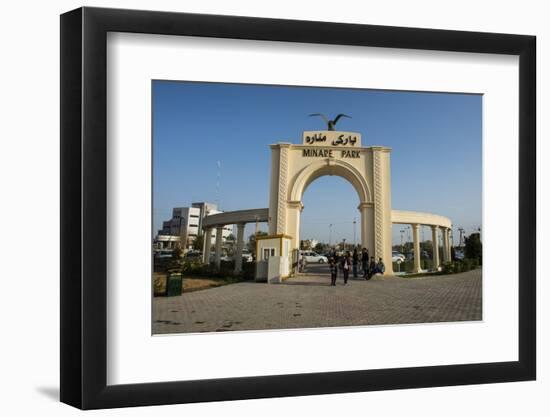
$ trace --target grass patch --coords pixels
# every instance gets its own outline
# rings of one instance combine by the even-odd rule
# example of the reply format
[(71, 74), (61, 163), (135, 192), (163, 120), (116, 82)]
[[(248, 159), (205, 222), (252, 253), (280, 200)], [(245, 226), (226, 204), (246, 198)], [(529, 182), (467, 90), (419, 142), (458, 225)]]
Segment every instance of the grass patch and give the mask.
[(184, 293), (208, 289), (236, 283), (243, 282), (244, 278), (236, 277), (214, 278), (184, 277), (183, 289)]
[[(241, 276), (211, 277), (197, 277), (183, 276), (183, 293), (208, 289), (245, 281), (245, 279)], [(154, 272), (153, 275), (154, 296), (164, 296), (166, 293), (166, 273)]]
[(454, 272), (450, 272), (445, 270), (430, 272), (413, 273), (409, 273), (405, 275), (399, 275), (396, 277), (408, 279), (411, 278), (416, 278), (432, 276), (451, 275), (458, 273), (465, 272), (472, 270), (479, 269), (479, 265), (478, 267), (473, 267), (473, 268), (461, 271)]

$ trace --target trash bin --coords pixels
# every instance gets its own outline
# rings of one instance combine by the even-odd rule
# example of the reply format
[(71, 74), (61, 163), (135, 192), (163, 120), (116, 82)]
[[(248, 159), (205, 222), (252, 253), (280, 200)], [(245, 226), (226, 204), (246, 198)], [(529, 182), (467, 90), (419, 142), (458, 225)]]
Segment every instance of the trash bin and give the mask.
[(183, 290), (183, 279), (181, 273), (169, 273), (167, 278), (166, 287), (166, 297), (174, 296), (178, 296), (182, 294)]

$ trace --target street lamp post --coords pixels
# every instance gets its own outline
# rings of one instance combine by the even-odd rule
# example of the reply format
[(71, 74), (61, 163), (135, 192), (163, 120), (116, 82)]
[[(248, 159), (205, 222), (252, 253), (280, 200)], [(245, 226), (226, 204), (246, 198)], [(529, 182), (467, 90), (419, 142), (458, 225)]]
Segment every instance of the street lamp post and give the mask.
[(331, 244), (332, 230), (332, 226), (334, 225), (330, 224), (329, 225), (329, 247)]
[(354, 218), (353, 223), (353, 244), (355, 248), (356, 245), (356, 218)]

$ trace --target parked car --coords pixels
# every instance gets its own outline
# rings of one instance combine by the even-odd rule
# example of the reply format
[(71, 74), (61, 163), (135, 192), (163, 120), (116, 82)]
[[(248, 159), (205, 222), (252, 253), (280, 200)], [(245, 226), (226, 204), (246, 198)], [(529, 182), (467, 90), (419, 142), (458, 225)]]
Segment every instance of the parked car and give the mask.
[(242, 257), (244, 262), (253, 262), (253, 255), (247, 250), (243, 250), (242, 253)]
[(317, 252), (309, 251), (302, 251), (301, 250), (300, 255), (305, 257), (307, 263), (320, 263), (320, 264), (328, 262), (328, 258), (325, 256), (315, 253)]
[(405, 260), (405, 255), (402, 254), (396, 251), (392, 251), (392, 262), (404, 262)]
[(185, 259), (188, 260), (198, 260), (202, 258), (202, 253), (198, 251), (190, 251), (185, 255)]
[[(427, 251), (423, 250), (421, 250), (421, 259), (429, 259), (430, 257)], [(410, 252), (409, 252), (406, 257), (407, 260), (413, 260), (414, 258), (414, 250)]]
[[(220, 261), (227, 262), (233, 261), (233, 257), (228, 255), (227, 254), (227, 253), (222, 252), (220, 255)], [(216, 254), (213, 250), (210, 254), (210, 263), (214, 262), (216, 258)]]
[(171, 249), (162, 249), (155, 253), (155, 256), (160, 259), (165, 258), (172, 258), (173, 256), (173, 250)]

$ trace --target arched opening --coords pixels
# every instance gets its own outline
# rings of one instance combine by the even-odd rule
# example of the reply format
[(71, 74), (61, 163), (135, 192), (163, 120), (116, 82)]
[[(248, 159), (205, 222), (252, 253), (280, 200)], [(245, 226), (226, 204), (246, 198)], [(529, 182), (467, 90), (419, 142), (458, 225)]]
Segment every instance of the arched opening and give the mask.
[(349, 163), (337, 160), (329, 159), (313, 162), (301, 170), (296, 177), (290, 191), (290, 201), (300, 201), (303, 194), (308, 185), (317, 179), (323, 176), (339, 176), (345, 179), (354, 187), (358, 194), (360, 202), (372, 202), (372, 194), (366, 180), (359, 170)]
[[(295, 250), (305, 250), (308, 264), (317, 264), (314, 272), (328, 272), (328, 268), (318, 267), (329, 260), (329, 253), (337, 252), (341, 253), (355, 249), (360, 253), (363, 247), (368, 248), (370, 253), (374, 253), (374, 213), (371, 195), (366, 179), (351, 165), (337, 161), (320, 161), (306, 167), (297, 175), (289, 194), (294, 199), (289, 201), (287, 214), (288, 229), (295, 240)], [(358, 265), (357, 277), (360, 274)]]
[[(303, 195), (308, 186), (321, 177), (330, 176), (342, 179), (356, 191), (348, 192), (349, 196), (355, 194), (354, 203), (358, 203), (355, 214), (356, 243), (363, 247), (368, 248), (370, 253), (374, 253), (374, 212), (371, 194), (366, 178), (352, 164), (342, 161), (330, 159), (326, 159), (309, 164), (300, 171), (292, 181), (288, 194), (289, 198), (287, 207), (286, 230), (293, 238), (293, 250), (299, 250), (301, 238), (300, 226), (301, 212), (304, 206), (302, 202)], [(326, 193), (326, 198), (330, 201), (330, 194)]]
[(329, 247), (344, 250), (361, 244), (360, 221), (360, 214), (357, 208), (360, 201), (357, 191), (347, 180), (339, 176), (320, 176), (310, 183), (304, 191), (302, 198), (303, 209), (300, 215), (300, 240), (306, 244), (307, 249), (316, 249), (306, 242), (320, 243), (319, 250), (326, 253)]

